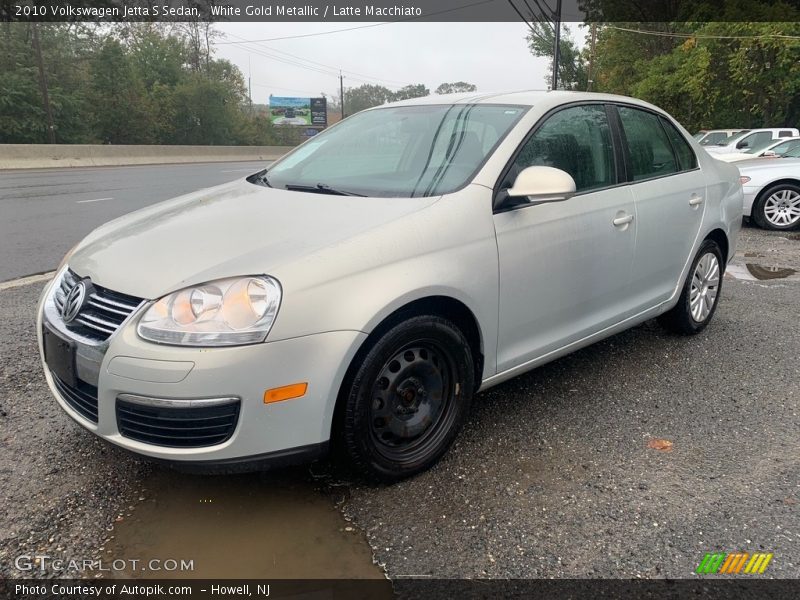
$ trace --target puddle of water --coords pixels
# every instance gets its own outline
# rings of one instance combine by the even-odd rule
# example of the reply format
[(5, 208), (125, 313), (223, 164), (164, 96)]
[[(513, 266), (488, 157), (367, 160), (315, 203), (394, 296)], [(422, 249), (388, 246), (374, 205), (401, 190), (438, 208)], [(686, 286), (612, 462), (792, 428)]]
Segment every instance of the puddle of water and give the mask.
[(295, 579), (385, 579), (382, 570), (372, 563), (372, 553), (363, 534), (346, 522), (332, 502), (299, 474), (291, 472), (229, 476), (209, 476), (189, 475), (166, 470), (155, 472), (148, 488), (147, 499), (138, 505), (130, 516), (115, 525), (115, 538), (105, 546), (106, 562), (117, 559), (140, 559), (139, 567), (152, 559), (193, 560), (194, 571), (129, 571), (116, 574), (121, 577), (153, 577)]
[(795, 269), (773, 266), (769, 266), (753, 263), (747, 263), (743, 265), (735, 263), (731, 263), (726, 269), (726, 273), (737, 279), (753, 281), (756, 280), (768, 280), (793, 278), (799, 272)]

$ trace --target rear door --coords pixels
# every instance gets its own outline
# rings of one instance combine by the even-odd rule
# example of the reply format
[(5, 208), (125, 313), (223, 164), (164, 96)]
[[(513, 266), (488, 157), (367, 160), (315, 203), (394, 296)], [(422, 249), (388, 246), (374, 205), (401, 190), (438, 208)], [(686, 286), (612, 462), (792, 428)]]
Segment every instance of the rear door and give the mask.
[(699, 233), (706, 201), (705, 177), (699, 168), (694, 151), (676, 127), (663, 116), (643, 108), (619, 104), (616, 109), (627, 166), (627, 176), (636, 206), (637, 235), (636, 254), (632, 271), (630, 293), (637, 312), (650, 308), (668, 299), (673, 293)]

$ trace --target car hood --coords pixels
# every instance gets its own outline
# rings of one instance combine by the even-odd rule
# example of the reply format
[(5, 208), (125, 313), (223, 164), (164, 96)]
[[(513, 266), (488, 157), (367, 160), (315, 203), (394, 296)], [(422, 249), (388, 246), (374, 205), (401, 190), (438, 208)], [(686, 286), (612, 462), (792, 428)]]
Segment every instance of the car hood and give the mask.
[(765, 170), (781, 169), (800, 176), (800, 158), (767, 158), (761, 157), (737, 162), (736, 165), (740, 171), (752, 171), (756, 170), (760, 171)]
[(71, 268), (82, 277), (88, 277), (101, 286), (138, 297), (153, 299), (186, 286), (237, 275), (266, 274), (281, 266), (364, 232), (422, 209), (435, 202), (438, 198), (367, 198), (296, 192), (264, 187), (241, 180), (163, 202), (129, 214), (99, 227), (82, 241), (68, 261)]

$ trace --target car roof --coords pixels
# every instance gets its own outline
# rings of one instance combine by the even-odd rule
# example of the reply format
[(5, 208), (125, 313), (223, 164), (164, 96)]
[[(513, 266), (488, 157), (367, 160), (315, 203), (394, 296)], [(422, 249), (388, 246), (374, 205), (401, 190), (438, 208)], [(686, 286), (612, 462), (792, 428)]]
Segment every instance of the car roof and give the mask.
[(479, 104), (503, 104), (525, 106), (555, 106), (568, 103), (585, 101), (608, 102), (619, 102), (638, 105), (666, 114), (662, 109), (638, 99), (619, 95), (588, 92), (537, 90), (522, 90), (524, 91), (447, 94), (443, 95), (432, 95), (394, 102), (375, 107), (376, 109), (399, 106), (434, 105)]

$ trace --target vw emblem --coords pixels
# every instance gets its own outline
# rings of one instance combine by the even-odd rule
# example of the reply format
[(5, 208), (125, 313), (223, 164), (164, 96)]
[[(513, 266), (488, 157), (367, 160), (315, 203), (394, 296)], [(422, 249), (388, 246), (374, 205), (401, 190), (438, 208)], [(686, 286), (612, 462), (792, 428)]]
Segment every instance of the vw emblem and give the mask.
[(76, 318), (84, 304), (87, 294), (87, 285), (86, 280), (81, 280), (69, 291), (65, 298), (61, 313), (64, 323), (70, 323)]

